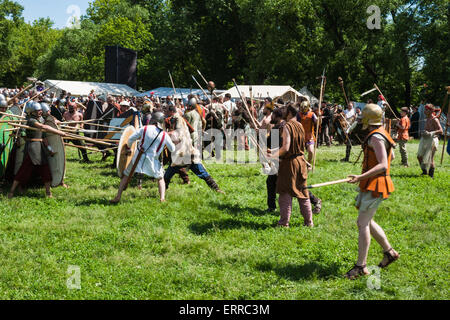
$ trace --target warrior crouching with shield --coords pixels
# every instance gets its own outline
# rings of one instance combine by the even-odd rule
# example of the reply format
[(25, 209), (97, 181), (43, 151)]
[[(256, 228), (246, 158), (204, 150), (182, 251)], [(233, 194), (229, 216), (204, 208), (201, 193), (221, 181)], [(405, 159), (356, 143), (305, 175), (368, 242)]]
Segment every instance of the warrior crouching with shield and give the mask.
[(27, 120), (27, 126), (39, 129), (37, 130), (26, 129), (26, 139), (24, 159), (21, 166), (14, 179), (8, 198), (12, 198), (16, 189), (19, 185), (24, 186), (28, 181), (34, 171), (36, 171), (40, 176), (45, 186), (47, 197), (52, 198), (51, 187), (52, 177), (46, 154), (45, 148), (43, 142), (43, 131), (49, 132), (63, 137), (67, 135), (61, 131), (44, 124), (44, 120), (42, 117), (42, 108), (40, 104), (36, 102), (31, 102), (26, 106)]
[(364, 157), (362, 175), (349, 175), (352, 180), (348, 183), (359, 183), (359, 193), (356, 199), (356, 206), (359, 210), (359, 214), (357, 222), (359, 233), (359, 242), (358, 259), (356, 265), (344, 276), (350, 279), (355, 279), (360, 276), (369, 274), (366, 265), (371, 236), (378, 242), (383, 249), (384, 253), (384, 257), (378, 266), (383, 269), (399, 258), (399, 254), (391, 246), (383, 230), (373, 219), (377, 209), (383, 200), (386, 200), (394, 190), (394, 186), (390, 176), (390, 166), (393, 155), (393, 148), (396, 144), (388, 132), (383, 128), (382, 124), (383, 110), (377, 105), (368, 103), (362, 112), (363, 131), (368, 128), (370, 132), (363, 143)]
[(120, 201), (123, 190), (125, 190), (135, 171), (158, 180), (158, 184), (161, 202), (165, 202), (165, 193), (166, 187), (164, 179), (164, 170), (159, 158), (160, 155), (166, 146), (170, 152), (175, 151), (175, 146), (170, 137), (163, 129), (164, 115), (162, 112), (155, 112), (152, 115), (149, 125), (143, 127), (130, 136), (126, 145), (125, 148), (128, 148), (131, 154), (131, 147), (135, 141), (140, 140), (139, 148), (139, 152), (134, 155), (133, 159), (123, 173), (118, 192), (116, 196), (110, 203), (115, 204), (119, 203)]

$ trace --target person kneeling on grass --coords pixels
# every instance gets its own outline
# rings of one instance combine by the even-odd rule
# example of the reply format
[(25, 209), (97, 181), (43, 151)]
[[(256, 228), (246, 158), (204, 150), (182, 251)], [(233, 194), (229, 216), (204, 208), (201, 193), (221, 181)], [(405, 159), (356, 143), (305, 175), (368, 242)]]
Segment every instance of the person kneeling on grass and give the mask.
[(383, 269), (399, 258), (399, 254), (391, 246), (383, 230), (373, 219), (377, 209), (383, 200), (387, 199), (394, 190), (394, 186), (390, 176), (390, 166), (393, 154), (393, 149), (395, 143), (389, 134), (382, 126), (382, 120), (383, 110), (377, 105), (368, 103), (362, 112), (363, 130), (369, 128), (369, 133), (362, 146), (364, 151), (363, 170), (361, 175), (349, 175), (352, 179), (349, 183), (359, 183), (359, 193), (356, 199), (356, 206), (359, 210), (359, 214), (357, 222), (359, 230), (359, 241), (358, 260), (354, 267), (346, 273), (345, 277), (349, 279), (355, 279), (362, 275), (367, 275), (369, 272), (366, 266), (371, 234), (384, 250), (384, 257), (378, 266)]
[[(128, 149), (135, 141), (139, 139), (141, 140), (139, 148), (140, 152), (143, 152), (142, 157), (136, 167), (136, 172), (152, 177), (158, 180), (158, 183), (161, 203), (165, 201), (165, 194), (166, 186), (164, 180), (164, 170), (160, 161), (159, 162), (159, 157), (166, 145), (170, 152), (175, 151), (175, 146), (170, 137), (163, 129), (164, 115), (162, 112), (157, 112), (152, 114), (150, 125), (145, 126), (132, 135), (130, 137), (127, 144)], [(119, 203), (121, 198), (122, 192), (126, 188), (129, 175), (134, 173), (131, 172), (138, 155), (137, 151), (135, 156), (125, 171), (119, 187), (118, 193), (114, 199), (110, 201), (113, 204)]]

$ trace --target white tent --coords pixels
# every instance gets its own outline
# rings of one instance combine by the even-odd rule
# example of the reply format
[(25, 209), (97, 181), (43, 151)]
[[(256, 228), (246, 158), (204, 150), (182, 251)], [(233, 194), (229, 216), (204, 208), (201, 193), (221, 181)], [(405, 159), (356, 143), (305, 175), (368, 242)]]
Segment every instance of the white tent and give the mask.
[[(174, 92), (173, 88), (169, 87), (161, 87), (136, 95), (139, 97), (145, 97), (145, 96), (149, 97), (153, 95), (161, 98), (165, 98), (168, 96), (174, 96)], [(175, 89), (177, 94), (175, 96), (176, 99), (187, 98), (189, 94), (199, 95), (203, 95), (203, 94), (202, 90), (198, 89), (176, 88)]]
[(70, 92), (72, 96), (86, 96), (90, 94), (91, 90), (93, 90), (97, 96), (101, 94), (105, 94), (113, 96), (136, 96), (140, 94), (139, 92), (126, 85), (122, 84), (101, 83), (95, 82), (63, 81), (65, 80), (46, 80), (44, 83), (46, 87), (54, 87), (48, 91), (51, 92), (55, 92), (58, 94), (64, 90), (68, 93)]
[(318, 104), (319, 102), (319, 100), (310, 92), (306, 86), (299, 90), (299, 91), (302, 95), (307, 97), (309, 100), (311, 105)]
[[(145, 96), (149, 97), (153, 95), (162, 98), (166, 98), (167, 96), (171, 96), (175, 98), (176, 99), (180, 99), (182, 98), (187, 99), (188, 95), (193, 94), (193, 95), (197, 95), (202, 99), (206, 98), (205, 97), (202, 90), (200, 89), (179, 88), (175, 88), (177, 94), (175, 96), (174, 93), (174, 89), (171, 87), (161, 87), (155, 89), (144, 92), (137, 95), (139, 97), (145, 97)], [(215, 90), (214, 92), (218, 95), (223, 92), (225, 91), (221, 90)]]
[[(247, 98), (250, 98), (250, 86), (252, 89), (252, 96), (256, 99), (269, 97), (273, 99), (281, 98), (286, 101), (296, 101), (297, 97), (305, 96), (299, 92), (289, 86), (282, 86), (260, 85), (238, 85), (240, 93)], [(239, 93), (235, 86), (221, 94), (223, 96), (228, 93), (231, 94), (232, 99), (239, 99), (240, 97)]]

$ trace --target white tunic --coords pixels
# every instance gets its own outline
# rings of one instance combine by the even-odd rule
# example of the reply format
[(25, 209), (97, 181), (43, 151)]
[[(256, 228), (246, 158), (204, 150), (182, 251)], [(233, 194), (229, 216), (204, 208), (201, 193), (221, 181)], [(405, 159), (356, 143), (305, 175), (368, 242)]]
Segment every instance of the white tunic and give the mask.
[(168, 134), (154, 125), (149, 125), (141, 128), (131, 135), (128, 141), (129, 148), (136, 140), (140, 140), (138, 144), (138, 148), (130, 164), (124, 172), (124, 175), (129, 176), (129, 175), (139, 153), (139, 150), (143, 150), (144, 152), (136, 168), (136, 173), (140, 173), (158, 179), (164, 178), (164, 170), (160, 161), (159, 162), (159, 157), (166, 145), (170, 152), (175, 151), (175, 146)]

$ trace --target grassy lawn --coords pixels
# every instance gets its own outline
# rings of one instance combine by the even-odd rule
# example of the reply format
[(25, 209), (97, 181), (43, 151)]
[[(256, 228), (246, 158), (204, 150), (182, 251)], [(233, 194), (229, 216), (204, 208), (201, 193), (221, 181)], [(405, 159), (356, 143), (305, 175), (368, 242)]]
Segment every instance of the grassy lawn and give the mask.
[[(407, 144), (411, 168), (401, 167), (399, 151), (391, 169), (396, 190), (377, 212), (375, 219), (384, 229), (391, 243), (401, 256), (400, 260), (380, 272), (380, 290), (367, 288), (368, 277), (350, 282), (341, 276), (352, 267), (357, 258), (357, 212), (354, 206), (355, 186), (347, 184), (336, 185), (314, 190), (315, 194), (323, 200), (322, 214), (314, 217), (315, 228), (305, 228), (296, 201), (290, 229), (274, 229), (280, 213), (266, 214), (266, 197), (265, 176), (260, 174), (260, 164), (205, 164), (208, 170), (226, 194), (213, 193), (203, 181), (190, 173), (191, 185), (185, 186), (176, 175), (167, 194), (168, 203), (160, 204), (156, 183), (145, 179), (143, 191), (131, 187), (125, 192), (120, 205), (112, 206), (107, 203), (115, 194), (119, 181), (110, 157), (107, 162), (99, 162), (101, 155), (91, 155), (92, 164), (80, 164), (76, 151), (68, 150), (66, 181), (70, 189), (54, 188), (54, 199), (44, 199), (44, 190), (28, 190), (25, 195), (7, 201), (5, 189), (0, 196), (0, 299), (450, 299), (449, 218), (450, 162), (447, 154), (443, 166), (438, 166), (434, 179), (419, 176), (421, 171), (415, 158), (418, 142)], [(338, 162), (345, 154), (345, 146), (319, 149), (316, 171), (310, 176), (309, 184), (345, 178), (349, 173), (360, 173), (362, 166)], [(81, 290), (69, 290), (66, 285), (68, 266), (79, 266), (81, 274)], [(369, 254), (368, 266), (376, 266), (382, 258), (382, 250), (373, 239)], [(361, 147), (354, 147), (351, 159), (355, 161)]]

